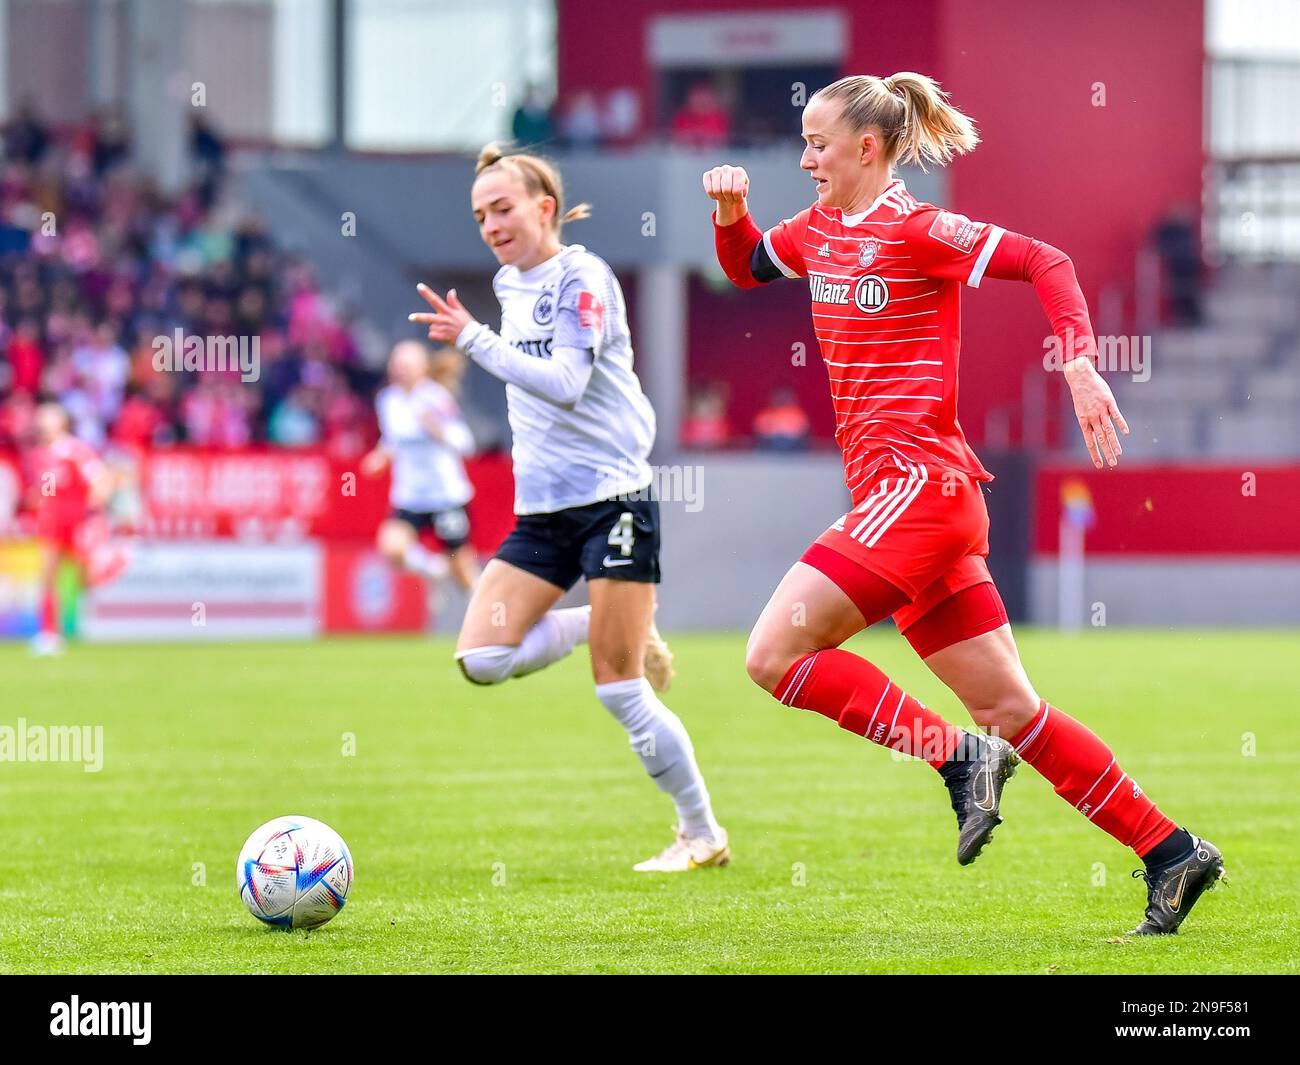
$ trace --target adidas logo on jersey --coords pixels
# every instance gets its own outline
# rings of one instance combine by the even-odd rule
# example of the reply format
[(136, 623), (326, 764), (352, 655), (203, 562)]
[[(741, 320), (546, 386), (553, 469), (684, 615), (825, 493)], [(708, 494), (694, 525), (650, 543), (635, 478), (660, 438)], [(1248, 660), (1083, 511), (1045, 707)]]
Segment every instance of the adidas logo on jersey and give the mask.
[(822, 257), (830, 257), (829, 241), (827, 241), (819, 248), (817, 254)]

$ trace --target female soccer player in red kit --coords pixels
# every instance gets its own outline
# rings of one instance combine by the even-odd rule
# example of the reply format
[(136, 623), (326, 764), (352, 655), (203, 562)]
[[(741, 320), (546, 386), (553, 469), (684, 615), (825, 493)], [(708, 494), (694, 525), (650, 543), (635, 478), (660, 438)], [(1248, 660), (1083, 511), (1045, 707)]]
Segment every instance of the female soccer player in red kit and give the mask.
[(125, 563), (125, 557), (106, 549), (107, 524), (95, 520), (112, 489), (112, 474), (90, 445), (71, 434), (67, 412), (56, 403), (43, 403), (35, 413), (36, 440), (25, 456), (30, 500), (35, 516), (35, 530), (43, 548), (41, 581), (42, 593), (39, 631), (32, 643), (33, 652), (41, 656), (61, 653), (63, 647), (58, 625), (56, 583), (59, 564), (66, 558), (72, 559), (82, 570), (87, 583), (94, 584), (112, 578)]
[[(959, 824), (958, 861), (971, 863), (999, 823), (1000, 791), (1023, 758), (1084, 816), (1136, 852), (1144, 863), (1149, 905), (1137, 933), (1173, 933), (1202, 893), (1223, 874), (1221, 852), (1169, 821), (1119, 765), (1109, 748), (1084, 725), (1039, 697), (1024, 672), (1005, 610), (986, 564), (989, 522), (980, 484), (992, 479), (967, 444), (956, 416), (961, 282), (976, 288), (986, 277), (1031, 282), (1066, 353), (1065, 376), (1094, 465), (1115, 465), (1121, 450), (1114, 424), (1128, 431), (1108, 387), (1094, 368), (1095, 341), (1071, 260), (1050, 245), (916, 201), (892, 172), (897, 162), (944, 164), (979, 143), (974, 127), (929, 77), (904, 72), (890, 77), (849, 76), (815, 93), (804, 110), (802, 166), (816, 183), (816, 203), (765, 232), (747, 214), (748, 175), (740, 167), (720, 166), (704, 174), (704, 190), (714, 201), (717, 256), (729, 279), (744, 289), (785, 277), (809, 279), (816, 333), (828, 372), (852, 508), (820, 536), (783, 578), (753, 630), (747, 653), (748, 674), (785, 704), (816, 711), (876, 743), (926, 759), (949, 788)], [(917, 701), (866, 660), (838, 647), (850, 636), (890, 615), (912, 647), (992, 737), (962, 731)]]

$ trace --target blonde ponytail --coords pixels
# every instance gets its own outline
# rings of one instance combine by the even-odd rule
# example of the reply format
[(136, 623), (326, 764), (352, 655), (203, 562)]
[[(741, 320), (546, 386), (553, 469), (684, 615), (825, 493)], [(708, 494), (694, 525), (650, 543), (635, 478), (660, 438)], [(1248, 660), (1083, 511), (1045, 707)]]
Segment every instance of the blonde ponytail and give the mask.
[(482, 147), (476, 161), (475, 172), (476, 176), (502, 159), (505, 155), (499, 142), (490, 142)]
[(949, 97), (932, 78), (913, 72), (900, 72), (883, 79), (867, 75), (846, 77), (818, 91), (812, 98), (839, 102), (842, 120), (857, 133), (873, 125), (881, 130), (885, 160), (890, 163), (915, 163), (925, 170), (927, 162), (945, 166), (954, 156), (972, 151), (980, 141), (973, 121), (949, 103)]
[(508, 170), (520, 180), (530, 195), (551, 197), (557, 206), (551, 224), (557, 234), (565, 223), (590, 217), (592, 207), (584, 202), (565, 210), (562, 180), (557, 167), (551, 162), (539, 156), (525, 153), (506, 153), (500, 144), (492, 142), (481, 148), (476, 162), (475, 177), (490, 169)]
[(901, 93), (906, 111), (905, 127), (899, 139), (896, 160), (903, 163), (915, 162), (923, 167), (928, 160), (941, 166), (947, 164), (955, 154), (964, 154), (973, 150), (980, 141), (973, 121), (949, 103), (949, 95), (927, 76), (911, 72), (899, 72), (883, 80), (884, 87), (892, 93)]

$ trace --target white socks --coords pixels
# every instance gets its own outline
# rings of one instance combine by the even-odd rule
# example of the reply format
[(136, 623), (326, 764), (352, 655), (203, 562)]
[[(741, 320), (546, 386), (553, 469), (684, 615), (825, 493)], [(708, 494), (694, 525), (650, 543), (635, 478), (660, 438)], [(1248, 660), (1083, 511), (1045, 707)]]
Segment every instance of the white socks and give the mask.
[(720, 829), (713, 815), (707, 788), (696, 764), (694, 750), (687, 731), (678, 717), (660, 701), (644, 677), (597, 685), (596, 693), (600, 701), (627, 732), (630, 746), (659, 788), (673, 798), (683, 835), (720, 840)]
[(533, 672), (570, 654), (576, 646), (587, 639), (591, 610), (590, 605), (550, 611), (529, 631), (519, 646), (493, 645), (469, 649), (457, 653), (456, 657), (469, 680), (482, 684), (492, 684)]
[(448, 575), (450, 568), (449, 560), (445, 554), (437, 553), (431, 551), (417, 541), (408, 547), (403, 556), (403, 565), (409, 571), (426, 578), (440, 580)]
[[(689, 837), (719, 840), (722, 834), (713, 814), (706, 785), (697, 766), (691, 740), (681, 720), (661, 701), (643, 677), (595, 686), (598, 699), (627, 732), (630, 746), (658, 787), (673, 799), (682, 832)], [(477, 684), (493, 684), (534, 672), (570, 654), (578, 644), (587, 641), (590, 618), (590, 606), (551, 610), (527, 633), (519, 646), (489, 645), (457, 652), (456, 657), (467, 678)]]

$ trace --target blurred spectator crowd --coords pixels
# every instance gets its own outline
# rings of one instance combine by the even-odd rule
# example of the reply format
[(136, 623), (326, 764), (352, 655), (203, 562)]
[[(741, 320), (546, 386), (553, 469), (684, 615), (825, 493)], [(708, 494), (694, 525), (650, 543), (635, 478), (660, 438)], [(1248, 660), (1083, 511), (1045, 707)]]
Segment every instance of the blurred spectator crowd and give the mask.
[(639, 92), (625, 85), (600, 94), (589, 89), (576, 89), (557, 105), (549, 104), (543, 91), (532, 85), (515, 112), (512, 122), (512, 138), (519, 145), (576, 149), (618, 148), (632, 145), (652, 135), (686, 147), (706, 149), (772, 138), (766, 129), (759, 137), (747, 136), (745, 131), (737, 130), (730, 110), (712, 81), (705, 79), (687, 85), (681, 105), (671, 110), (656, 132), (648, 129)]
[(549, 101), (539, 86), (530, 86), (514, 114), (512, 122), (512, 138), (518, 145), (573, 148), (617, 147), (635, 143), (643, 133), (640, 95), (630, 87), (617, 88), (601, 97), (589, 90), (576, 91), (559, 107)]
[[(178, 194), (166, 195), (131, 168), (130, 132), (118, 114), (107, 108), (73, 128), (51, 128), (26, 104), (4, 126), (0, 164), (0, 450), (18, 450), (30, 440), (37, 404), (56, 399), (68, 411), (76, 434), (97, 447), (129, 452), (181, 442), (221, 450), (257, 445), (322, 446), (338, 458), (355, 459), (378, 438), (371, 398), (380, 384), (378, 338), (362, 327), (354, 312), (323, 290), (310, 264), (276, 247), (261, 223), (222, 198), (226, 148), (216, 133), (196, 118), (191, 131), (191, 180)], [(680, 443), (699, 448), (747, 446), (798, 451), (808, 446), (808, 419), (789, 390), (775, 390), (748, 434), (731, 432), (724, 385), (709, 385), (692, 395)], [(159, 357), (160, 343), (171, 343), (178, 330), (183, 337), (240, 337), (257, 351), (255, 380), (241, 380), (240, 369), (182, 369)], [(566, 138), (637, 136), (641, 111), (634, 94), (620, 103), (617, 90), (600, 109), (591, 93), (569, 115)], [(702, 146), (728, 136), (728, 119), (711, 87), (692, 86), (672, 124), (673, 139)], [(515, 139), (534, 144), (555, 135), (549, 110), (533, 91), (515, 116)]]
[[(378, 383), (359, 350), (366, 336), (351, 312), (324, 293), (310, 265), (276, 248), (260, 223), (222, 201), (225, 148), (217, 134), (196, 118), (191, 131), (191, 183), (170, 197), (131, 171), (129, 130), (113, 111), (100, 112), (73, 129), (51, 129), (26, 105), (3, 128), (4, 149), (0, 167), (0, 449), (18, 447), (29, 435), (34, 407), (43, 399), (56, 399), (68, 410), (78, 436), (98, 446), (113, 444), (129, 449), (180, 442), (232, 449), (264, 441), (280, 445), (322, 445), (340, 457), (357, 457), (377, 436), (369, 399)], [(256, 341), (257, 380), (244, 384), (238, 371), (158, 369), (158, 338), (174, 336), (177, 329), (185, 336), (231, 336)]]
[(687, 411), (681, 425), (680, 442), (683, 447), (694, 450), (715, 450), (738, 447), (751, 447), (763, 451), (797, 452), (807, 450), (811, 443), (811, 422), (793, 390), (782, 385), (770, 390), (766, 403), (756, 412), (749, 436), (734, 432), (728, 412), (730, 383), (715, 380), (692, 389), (688, 398)]

